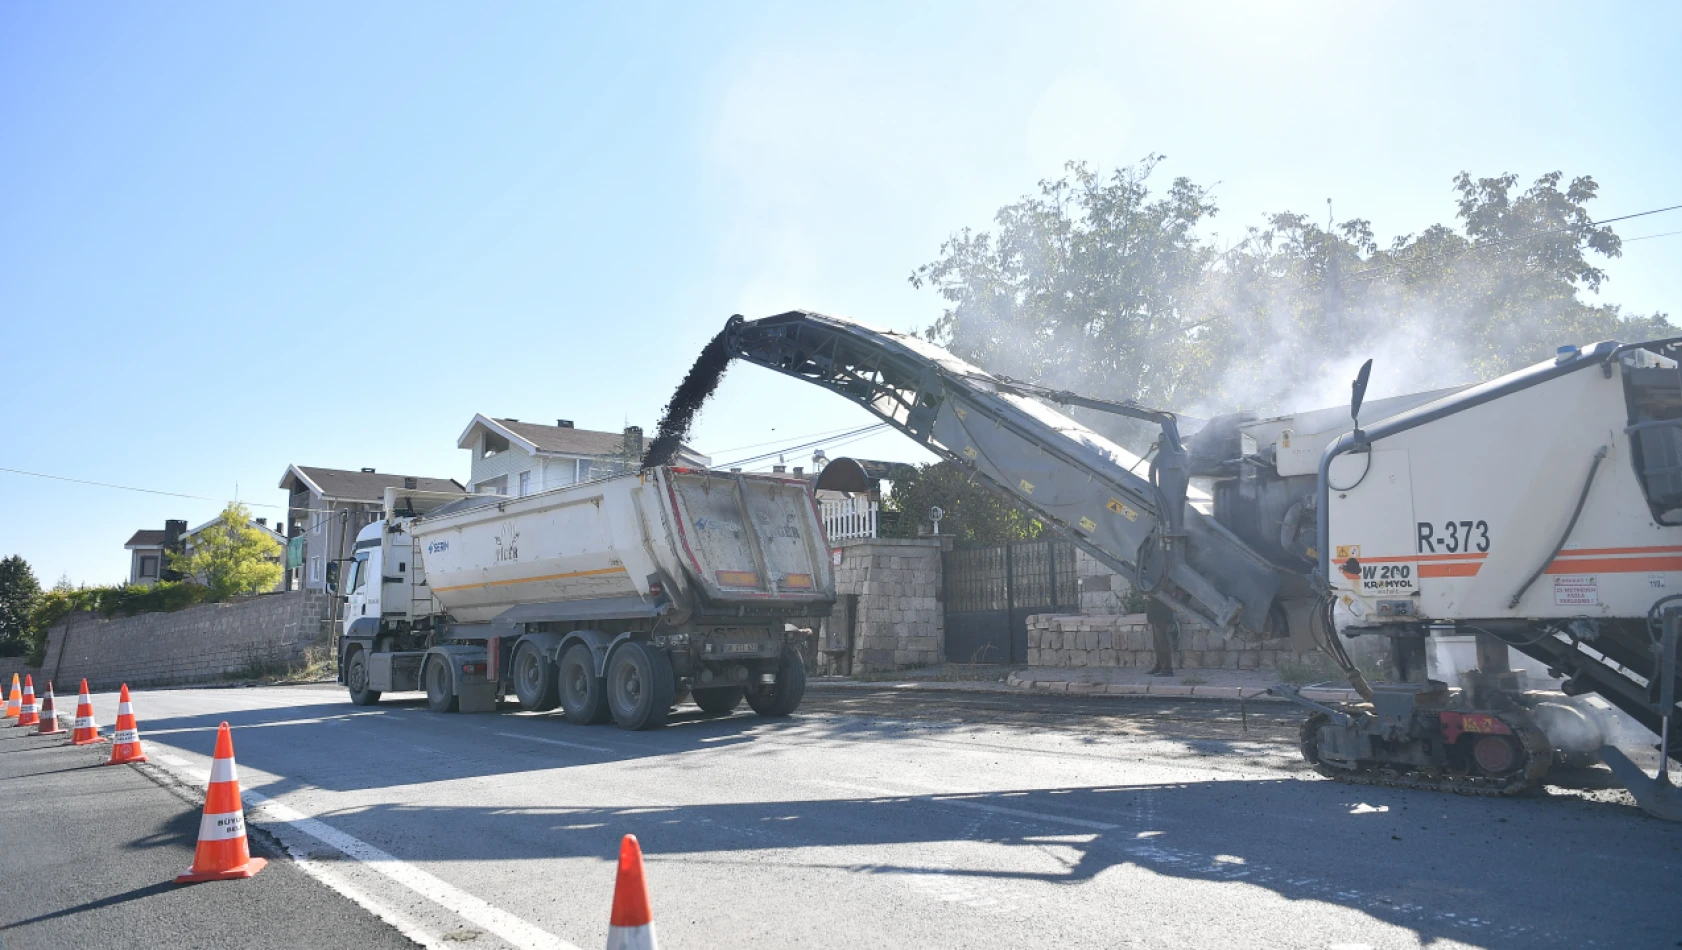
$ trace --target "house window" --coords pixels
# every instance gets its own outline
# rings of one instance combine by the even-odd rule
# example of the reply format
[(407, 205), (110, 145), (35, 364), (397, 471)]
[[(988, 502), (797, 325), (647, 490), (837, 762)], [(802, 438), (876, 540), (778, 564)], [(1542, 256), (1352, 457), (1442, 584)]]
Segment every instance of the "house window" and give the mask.
[(310, 557), (310, 580), (313, 582), (320, 582), (322, 578), (321, 573), (322, 558), (319, 556)]
[(483, 437), (482, 444), (482, 458), (488, 458), (508, 450), (510, 444), (506, 438), (496, 433), (486, 432)]
[(591, 476), (591, 461), (586, 459), (579, 459), (577, 462), (577, 482), (583, 482), (589, 480)]
[(508, 495), (508, 476), (503, 475), (495, 478), (482, 481), (476, 484), (475, 491), (480, 494), (489, 493)]
[(531, 490), (531, 472), (528, 471), (519, 473), (518, 480), (518, 491), (520, 496), (524, 496), (529, 494)]
[(143, 578), (155, 578), (158, 574), (158, 562), (159, 560), (157, 556), (142, 556), (139, 560), (139, 576)]

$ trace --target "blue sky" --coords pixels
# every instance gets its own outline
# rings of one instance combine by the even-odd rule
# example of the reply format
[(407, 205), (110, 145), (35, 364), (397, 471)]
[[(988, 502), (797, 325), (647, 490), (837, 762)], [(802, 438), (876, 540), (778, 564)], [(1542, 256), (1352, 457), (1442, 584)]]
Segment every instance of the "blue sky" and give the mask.
[[(1165, 152), (1165, 173), (1215, 184), (1222, 211), (1212, 231), (1233, 235), (1274, 209), (1368, 217), (1385, 238), (1452, 218), (1452, 175), (1591, 173), (1601, 182), (1600, 217), (1682, 203), (1678, 5), (1482, 4), (763, 4), (649, 5), (376, 3), (254, 5), (149, 4), (0, 4), (0, 373), (8, 394), (0, 467), (269, 504), (288, 462), (465, 478), (468, 455), (453, 444), (475, 412), (607, 429), (652, 422), (688, 363), (729, 314), (812, 308), (911, 330), (929, 325), (940, 301), (905, 280), (958, 227), (988, 225), (992, 213), (1074, 158), (1110, 167)], [(0, 473), (0, 554), (23, 553), (43, 578), (99, 583), (126, 577), (126, 536), (170, 517), (207, 521), (220, 505)], [(869, 417), (830, 395), (749, 367), (736, 367), (703, 418), (695, 442), (725, 462), (735, 447), (866, 424)], [(1601, 297), (1682, 320), (1682, 236), (1629, 243)], [(875, 457), (919, 458), (896, 434), (844, 447)], [(1682, 212), (1622, 224), (1626, 238), (1682, 229)]]

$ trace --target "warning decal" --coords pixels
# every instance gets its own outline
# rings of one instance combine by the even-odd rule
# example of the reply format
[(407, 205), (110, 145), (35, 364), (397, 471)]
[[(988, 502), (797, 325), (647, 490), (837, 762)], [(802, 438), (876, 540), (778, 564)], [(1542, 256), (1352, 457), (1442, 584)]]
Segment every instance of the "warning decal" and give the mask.
[(1553, 578), (1553, 597), (1555, 606), (1594, 606), (1599, 605), (1597, 578), (1593, 575), (1560, 575)]

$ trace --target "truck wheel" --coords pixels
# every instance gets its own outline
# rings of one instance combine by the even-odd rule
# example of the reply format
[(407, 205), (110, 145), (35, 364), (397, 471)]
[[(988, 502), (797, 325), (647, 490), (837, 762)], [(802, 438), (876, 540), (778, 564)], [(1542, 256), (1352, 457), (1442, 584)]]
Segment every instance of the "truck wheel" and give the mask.
[(559, 700), (567, 718), (575, 724), (590, 725), (606, 722), (610, 715), (603, 682), (596, 674), (594, 658), (589, 647), (582, 643), (575, 643), (563, 653), (558, 671)]
[(804, 665), (799, 653), (791, 648), (784, 653), (777, 672), (777, 682), (769, 687), (747, 693), (747, 702), (759, 715), (769, 717), (785, 717), (792, 714), (798, 707), (803, 697), (806, 684)]
[(527, 711), (546, 711), (555, 708), (559, 701), (559, 679), (555, 667), (534, 644), (528, 641), (520, 643), (512, 660), (512, 678), (520, 709)]
[(457, 711), (459, 704), (459, 697), (454, 693), (451, 673), (448, 663), (434, 656), (426, 664), (424, 677), (428, 708), (437, 713), (448, 713)]
[(714, 715), (728, 714), (739, 706), (744, 696), (744, 688), (737, 686), (699, 688), (693, 689), (693, 700), (702, 711)]
[(641, 641), (626, 642), (615, 652), (609, 662), (607, 680), (607, 695), (614, 719), (619, 726), (628, 730), (640, 730), (658, 727), (664, 724), (670, 712), (675, 693), (675, 676), (669, 659), (664, 653)]
[(346, 681), (352, 703), (358, 706), (370, 706), (378, 703), (382, 693), (368, 688), (368, 674), (365, 650), (359, 649), (352, 654), (346, 669)]

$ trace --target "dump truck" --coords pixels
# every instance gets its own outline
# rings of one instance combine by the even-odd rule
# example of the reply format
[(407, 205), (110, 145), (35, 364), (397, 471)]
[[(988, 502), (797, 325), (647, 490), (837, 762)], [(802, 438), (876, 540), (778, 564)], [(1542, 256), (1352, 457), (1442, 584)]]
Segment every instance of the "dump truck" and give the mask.
[(352, 556), (328, 577), (346, 605), (338, 653), (339, 677), (356, 705), (376, 704), (384, 692), (425, 690), (429, 708), (439, 712), (492, 710), (511, 691), (524, 711), (563, 709), (567, 719), (584, 725), (612, 721), (631, 731), (659, 726), (685, 694), (707, 713), (728, 713), (745, 700), (761, 716), (788, 716), (802, 700), (806, 678), (794, 631), (829, 613), (835, 598), (829, 550), (812, 490), (803, 479), (660, 466), (521, 497), (386, 490), (384, 517), (359, 531)]
[[(685, 380), (683, 411), (690, 416), (734, 358), (832, 391), (857, 404), (1043, 521), (1180, 615), (1241, 637), (1312, 639), (1344, 669), (1363, 702), (1319, 705), (1286, 688), (1281, 693), (1311, 710), (1302, 730), (1302, 754), (1320, 773), (1341, 781), (1500, 796), (1538, 787), (1556, 756), (1539, 703), (1507, 668), (1509, 648), (1544, 662), (1572, 694), (1595, 693), (1656, 733), (1660, 774), (1650, 779), (1610, 744), (1598, 751), (1649, 812), (1682, 820), (1682, 798), (1672, 795), (1662, 763), (1682, 757), (1676, 689), (1682, 660), (1682, 339), (1561, 347), (1554, 358), (1481, 384), (1372, 402), (1361, 422), (1371, 360), (1353, 383), (1350, 407), (1269, 419), (1238, 412), (1193, 428), (1172, 411), (1091, 397), (985, 372), (924, 339), (837, 317), (798, 310), (754, 320), (732, 317)], [(1482, 665), (1467, 688), (1452, 690), (1427, 675), (1425, 639), (1453, 633), (1474, 635)], [(1115, 414), (1156, 427), (1156, 443), (1144, 458), (1057, 410), (1057, 404)], [(1392, 682), (1369, 683), (1349, 657), (1344, 640), (1362, 636), (1387, 639), (1395, 671)]]

